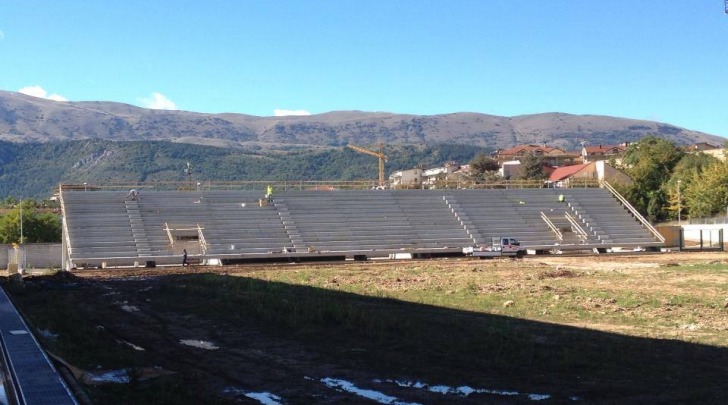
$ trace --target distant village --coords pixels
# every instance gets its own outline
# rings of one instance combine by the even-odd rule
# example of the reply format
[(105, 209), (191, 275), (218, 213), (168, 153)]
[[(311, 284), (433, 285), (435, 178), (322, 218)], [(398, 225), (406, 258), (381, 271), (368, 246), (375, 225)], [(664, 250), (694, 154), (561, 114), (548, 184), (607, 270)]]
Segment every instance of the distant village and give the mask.
[[(523, 167), (525, 157), (534, 156), (541, 159), (544, 171), (548, 176), (544, 183), (548, 187), (569, 187), (575, 181), (604, 181), (627, 183), (632, 181), (626, 174), (614, 167), (619, 165), (630, 143), (623, 143), (618, 145), (583, 146), (580, 151), (566, 151), (562, 149), (545, 145), (526, 144), (495, 151), (491, 156), (499, 164), (498, 175), (500, 179), (507, 180), (519, 178)], [(389, 176), (389, 183), (392, 188), (436, 188), (439, 183), (453, 184), (462, 181), (472, 181), (470, 164), (461, 165), (455, 162), (450, 162), (441, 167), (427, 168), (418, 168), (396, 171)], [(726, 160), (725, 148), (703, 142), (684, 147), (688, 153), (707, 153), (721, 160)]]

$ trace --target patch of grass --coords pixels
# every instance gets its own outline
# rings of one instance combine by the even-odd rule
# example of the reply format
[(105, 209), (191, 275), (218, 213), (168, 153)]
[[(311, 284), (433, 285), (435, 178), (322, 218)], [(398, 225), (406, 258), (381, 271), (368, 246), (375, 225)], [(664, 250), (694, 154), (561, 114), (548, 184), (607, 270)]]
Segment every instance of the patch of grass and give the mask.
[(571, 270), (558, 268), (554, 270), (549, 270), (538, 273), (538, 280), (542, 280), (546, 278), (571, 278), (579, 276), (577, 273)]
[[(671, 294), (671, 288), (685, 271), (685, 267), (649, 270), (654, 276), (650, 281), (634, 281), (641, 276), (621, 271), (595, 271), (585, 272), (556, 267), (531, 270), (527, 264), (515, 262), (505, 272), (497, 269), (504, 264), (494, 261), (492, 265), (470, 264), (454, 267), (432, 265), (390, 269), (383, 273), (375, 267), (348, 270), (335, 276), (327, 270), (320, 274), (315, 270), (299, 270), (297, 276), (306, 275), (307, 285), (315, 285), (338, 291), (349, 291), (357, 294), (469, 311), (476, 313), (504, 315), (523, 319), (546, 320), (559, 323), (592, 322), (602, 325), (612, 325), (621, 331), (624, 325), (647, 336), (654, 336), (655, 332), (651, 325), (666, 325), (683, 323), (687, 311), (702, 311), (704, 307), (717, 308), (721, 304), (717, 298), (701, 298), (701, 288), (691, 288), (688, 294)], [(689, 271), (703, 276), (722, 275), (725, 281), (726, 264), (703, 267), (695, 266)], [(293, 284), (297, 283), (286, 272), (266, 273), (268, 279)], [(665, 311), (665, 303), (673, 296), (678, 297), (685, 307), (680, 311)], [(665, 338), (674, 338), (674, 333), (668, 333)], [(512, 307), (503, 305), (512, 300)], [(329, 282), (336, 276), (337, 283)], [(710, 342), (716, 340), (708, 336)]]
[[(526, 262), (450, 262), (388, 266), (367, 263), (341, 266), (282, 268), (228, 275), (212, 274), (191, 274), (167, 276), (148, 293), (150, 311), (203, 320), (224, 332), (242, 325), (251, 325), (307, 347), (318, 347), (322, 361), (349, 363), (358, 370), (373, 370), (384, 375), (434, 375), (440, 383), (458, 383), (493, 374), (519, 385), (550, 387), (557, 381), (604, 393), (607, 404), (612, 391), (627, 399), (648, 392), (671, 392), (677, 403), (696, 398), (711, 399), (710, 392), (723, 380), (728, 362), (728, 336), (724, 324), (727, 309), (718, 304), (726, 297), (720, 289), (689, 288), (682, 285), (687, 269), (601, 270), (578, 271)], [(59, 308), (44, 315), (32, 314), (33, 322), (58, 329), (56, 318), (87, 304), (84, 296), (71, 289), (17, 293), (30, 313), (56, 304)], [(178, 379), (172, 378), (139, 385), (137, 397), (127, 403), (147, 403), (150, 388), (169, 392), (165, 403), (176, 403)], [(86, 334), (101, 341), (91, 351), (116, 345), (101, 331), (94, 335), (94, 325), (81, 316), (67, 318)], [(714, 276), (719, 283), (728, 280), (722, 269), (690, 268), (690, 276), (702, 280)], [(149, 365), (123, 350), (116, 364), (111, 357), (108, 364)], [(73, 354), (90, 365), (108, 355)], [(690, 387), (690, 397), (678, 392), (680, 387)], [(99, 387), (99, 399), (112, 391)], [(110, 298), (107, 304), (109, 311), (117, 309)], [(66, 350), (84, 350), (79, 344)], [(103, 297), (103, 290), (92, 293)]]

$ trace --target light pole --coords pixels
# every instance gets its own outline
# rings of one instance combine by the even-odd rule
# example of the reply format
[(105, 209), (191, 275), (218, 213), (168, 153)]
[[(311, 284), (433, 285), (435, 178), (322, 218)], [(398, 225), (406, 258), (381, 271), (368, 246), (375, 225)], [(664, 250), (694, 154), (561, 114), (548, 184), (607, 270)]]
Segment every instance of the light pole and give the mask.
[(23, 243), (23, 200), (21, 197), (20, 202), (20, 243), (18, 244), (22, 245)]
[(192, 173), (191, 166), (190, 162), (186, 162), (185, 174), (188, 176), (190, 187), (192, 186)]
[(681, 225), (681, 191), (680, 193), (681, 180), (678, 180), (677, 183), (677, 193), (678, 213), (678, 224)]

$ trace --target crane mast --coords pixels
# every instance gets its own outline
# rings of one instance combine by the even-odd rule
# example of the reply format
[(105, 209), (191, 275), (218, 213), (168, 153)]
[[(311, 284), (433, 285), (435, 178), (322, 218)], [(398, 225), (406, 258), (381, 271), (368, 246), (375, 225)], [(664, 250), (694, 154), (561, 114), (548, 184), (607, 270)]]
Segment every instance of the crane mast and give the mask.
[(350, 148), (361, 153), (362, 153), (377, 157), (379, 160), (379, 176), (378, 183), (379, 187), (384, 187), (385, 183), (384, 174), (384, 164), (387, 160), (387, 156), (383, 152), (383, 145), (380, 141), (378, 151), (369, 150), (352, 144), (346, 145)]

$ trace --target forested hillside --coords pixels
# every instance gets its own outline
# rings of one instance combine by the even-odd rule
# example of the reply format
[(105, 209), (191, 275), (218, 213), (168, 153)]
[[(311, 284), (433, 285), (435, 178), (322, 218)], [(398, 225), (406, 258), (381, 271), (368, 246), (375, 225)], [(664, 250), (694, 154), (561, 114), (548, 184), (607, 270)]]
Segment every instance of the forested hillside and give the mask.
[[(158, 141), (115, 142), (106, 140), (83, 140), (48, 143), (13, 143), (0, 141), (0, 196), (47, 198), (58, 183), (122, 183), (189, 180), (184, 169), (189, 161), (194, 181), (271, 180), (351, 180), (376, 179), (378, 171), (377, 158), (342, 147), (316, 151), (260, 152)], [(466, 163), (478, 154), (489, 149), (462, 145), (412, 146), (387, 147), (388, 157), (387, 172), (423, 165), (436, 165), (451, 161)]]
[(376, 179), (378, 159), (345, 148), (349, 143), (372, 149), (381, 141), (389, 158), (385, 174), (419, 165), (436, 166), (451, 161), (466, 163), (481, 152), (527, 144), (543, 144), (573, 151), (582, 145), (633, 143), (649, 135), (681, 145), (705, 142), (722, 145), (724, 138), (658, 122), (605, 116), (550, 113), (506, 117), (466, 112), (425, 116), (378, 112), (344, 111), (305, 116), (261, 117), (239, 114), (208, 114), (184, 111), (152, 110), (114, 102), (60, 102), (33, 97), (14, 92), (0, 91), (0, 197), (8, 196), (45, 198), (58, 183), (122, 183), (191, 180), (185, 174), (186, 163), (190, 163), (195, 181), (257, 180), (345, 180)]

